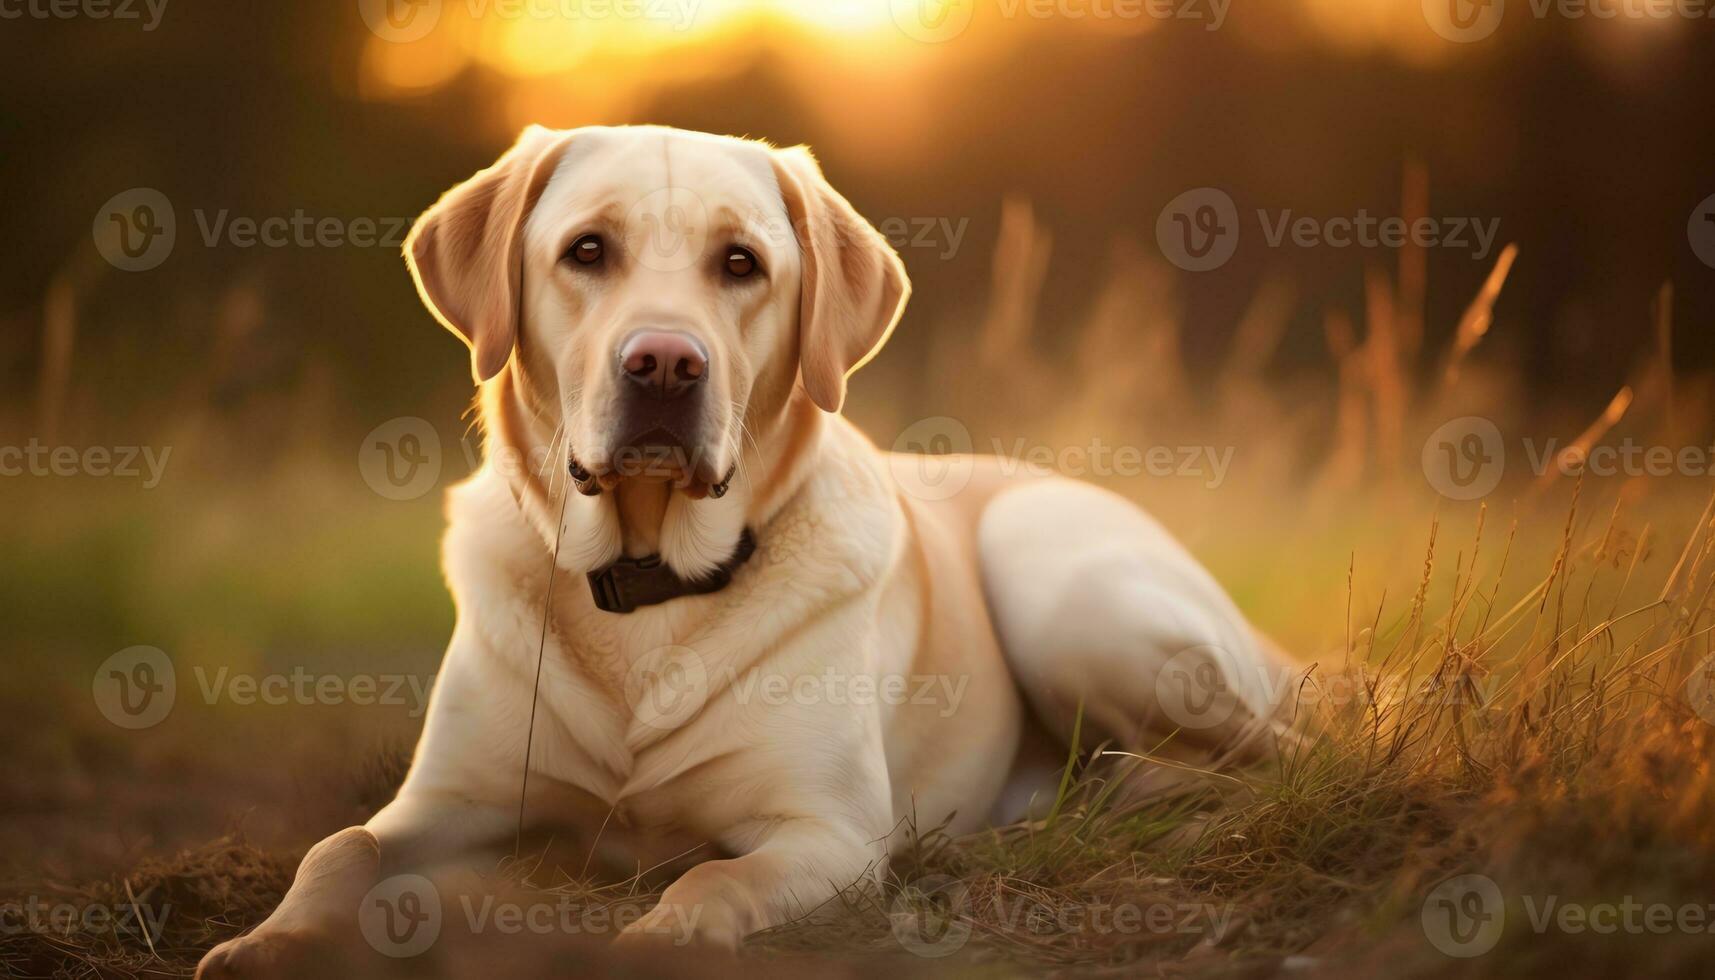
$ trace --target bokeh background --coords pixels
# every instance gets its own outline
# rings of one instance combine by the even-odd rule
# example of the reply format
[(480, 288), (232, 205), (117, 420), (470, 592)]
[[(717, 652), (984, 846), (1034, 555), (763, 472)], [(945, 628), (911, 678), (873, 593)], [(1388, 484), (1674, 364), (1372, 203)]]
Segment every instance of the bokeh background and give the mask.
[[(1437, 5), (1408, 0), (1176, 0), (1171, 5), (983, 0), (683, 0), (679, 3), (311, 0), (270, 5), (170, 0), (129, 20), (89, 15), (98, 5), (0, 7), (0, 169), (7, 257), (0, 265), (0, 446), (149, 447), (166, 462), (159, 478), (25, 473), (0, 477), (0, 653), (11, 732), (0, 766), (0, 857), (9, 876), (96, 874), (237, 827), (257, 840), (298, 848), (374, 806), (375, 758), (410, 741), (453, 614), (438, 572), (439, 498), (477, 459), (466, 352), (421, 309), (397, 251), (404, 221), (499, 153), (525, 124), (655, 123), (813, 145), (833, 183), (897, 241), (917, 291), (893, 344), (856, 379), (848, 412), (885, 447), (965, 434), (975, 447), (1207, 446), (1231, 456), (1225, 475), (1091, 473), (1153, 507), (1214, 569), (1253, 617), (1307, 661), (1345, 642), (1352, 614), (1415, 589), (1434, 520), (1444, 540), (1467, 532), (1486, 504), (1492, 529), (1516, 520), (1520, 552), (1552, 553), (1576, 491), (1580, 522), (1622, 506), (1643, 514), (1631, 557), (1671, 565), (1650, 543), (1691, 527), (1709, 490), (1707, 472), (1575, 480), (1531, 473), (1523, 440), (1709, 447), (1715, 240), (1697, 237), (1715, 190), (1715, 22), (1682, 17), (1539, 17), (1516, 1), (1486, 36), (1460, 43), (1437, 32)], [(1494, 249), (1270, 245), (1252, 215), (1330, 217), (1360, 214), (1498, 221)], [(178, 701), (169, 717), (141, 732), (109, 725), (90, 694), (104, 659), (139, 644), (164, 650), (178, 670)], [(1503, 481), (1477, 500), (1446, 497), (1422, 461), (1426, 437), (1466, 415), (1492, 419), (1511, 453)], [(1156, 230), (1171, 201), (1192, 188), (1217, 188), (1235, 203), (1242, 227), (1230, 261), (1202, 273), (1177, 267)], [(347, 697), (246, 705), (208, 684), (292, 672), (402, 680), (399, 703), (356, 706)], [(175, 219), (172, 247), (139, 272), (112, 263), (111, 201), (142, 188), (164, 197)], [(419, 418), (433, 436), (426, 481), (404, 494), (374, 480), (375, 433), (396, 434)], [(345, 244), (244, 245), (207, 227), (299, 215), (342, 228)], [(366, 220), (381, 241), (349, 241)]]

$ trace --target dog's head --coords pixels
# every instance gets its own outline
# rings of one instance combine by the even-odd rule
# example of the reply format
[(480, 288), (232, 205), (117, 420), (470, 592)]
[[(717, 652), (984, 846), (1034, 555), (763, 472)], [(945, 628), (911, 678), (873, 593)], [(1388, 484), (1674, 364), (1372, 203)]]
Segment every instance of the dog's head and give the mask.
[(522, 405), (523, 425), (550, 430), (538, 436), (580, 479), (586, 494), (615, 489), (625, 481), (663, 482), (691, 501), (722, 493), (731, 474), (768, 461), (747, 459), (802, 398), (828, 413), (840, 410), (849, 373), (877, 351), (898, 319), (909, 289), (902, 265), (883, 237), (830, 187), (807, 150), (776, 150), (762, 143), (654, 127), (590, 128), (559, 132), (531, 126), (497, 162), (451, 190), (419, 219), (406, 244), (407, 259), (423, 299), (441, 322), (469, 343), (477, 381), (507, 384)]

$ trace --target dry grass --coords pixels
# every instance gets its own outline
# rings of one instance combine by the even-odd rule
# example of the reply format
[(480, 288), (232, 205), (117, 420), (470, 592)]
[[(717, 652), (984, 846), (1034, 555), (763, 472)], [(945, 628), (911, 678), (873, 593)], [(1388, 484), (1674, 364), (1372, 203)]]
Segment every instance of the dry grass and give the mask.
[[(9, 930), (0, 937), (0, 971), (11, 978), (77, 976), (120, 977), (188, 976), (206, 950), (259, 921), (277, 905), (291, 881), (297, 860), (291, 855), (269, 854), (230, 836), (166, 860), (148, 860), (126, 873), (104, 881), (74, 886), (47, 885), (33, 894), (42, 905), (135, 911), (107, 928), (53, 927)], [(167, 926), (157, 933), (151, 921)]]

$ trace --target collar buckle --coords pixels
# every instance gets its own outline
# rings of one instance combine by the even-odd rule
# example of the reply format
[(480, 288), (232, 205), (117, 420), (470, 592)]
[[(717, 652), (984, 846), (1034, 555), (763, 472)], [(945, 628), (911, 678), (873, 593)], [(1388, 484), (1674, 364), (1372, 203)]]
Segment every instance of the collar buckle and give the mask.
[(682, 578), (663, 562), (659, 554), (635, 558), (621, 558), (600, 569), (586, 573), (594, 605), (601, 611), (624, 614), (634, 612), (639, 608), (686, 596), (711, 594), (727, 587), (736, 572), (755, 551), (756, 541), (748, 527), (743, 531), (733, 554), (723, 563), (704, 577), (692, 580)]

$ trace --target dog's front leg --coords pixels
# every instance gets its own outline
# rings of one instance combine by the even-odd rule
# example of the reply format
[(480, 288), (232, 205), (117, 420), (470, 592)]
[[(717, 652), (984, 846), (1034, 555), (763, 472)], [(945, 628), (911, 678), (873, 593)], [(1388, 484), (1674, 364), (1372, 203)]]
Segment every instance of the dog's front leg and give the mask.
[(693, 943), (734, 950), (746, 936), (801, 916), (836, 894), (839, 890), (877, 872), (886, 858), (884, 849), (868, 834), (813, 818), (800, 818), (779, 822), (770, 836), (751, 852), (735, 858), (706, 862), (695, 866), (666, 889), (659, 904), (621, 934), (620, 941), (627, 944), (666, 941), (678, 946)]
[[(359, 941), (365, 916), (386, 915), (387, 909), (364, 911), (372, 889), (389, 877), (409, 873), (436, 879), (486, 866), (484, 852), (509, 839), (517, 813), (511, 808), (426, 793), (405, 793), (377, 813), (366, 825), (347, 828), (321, 841), (306, 854), (285, 897), (268, 918), (247, 934), (217, 946), (204, 957), (195, 974), (198, 979), (314, 976), (350, 955), (366, 956), (366, 948)], [(398, 900), (390, 893), (379, 900)]]

